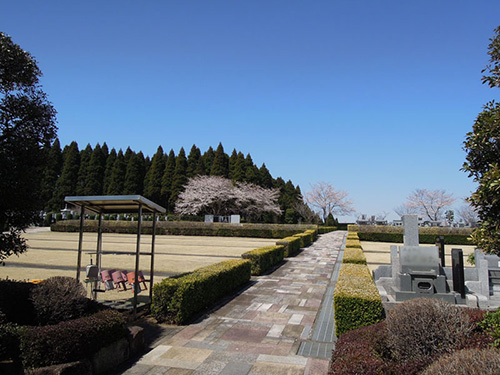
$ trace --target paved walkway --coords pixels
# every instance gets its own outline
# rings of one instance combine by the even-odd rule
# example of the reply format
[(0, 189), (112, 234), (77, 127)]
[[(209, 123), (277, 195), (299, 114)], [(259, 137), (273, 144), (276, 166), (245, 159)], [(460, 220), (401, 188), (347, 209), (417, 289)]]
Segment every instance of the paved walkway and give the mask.
[(175, 329), (165, 336), (160, 337), (153, 345), (153, 349), (122, 373), (127, 375), (190, 374), (250, 375), (267, 374), (313, 375), (317, 374), (326, 375), (334, 343), (332, 298), (334, 285), (340, 262), (336, 265), (344, 240), (346, 232), (339, 231), (321, 235), (317, 241), (294, 257), (288, 258), (283, 265), (270, 274), (253, 278), (254, 283), (227, 303), (193, 324)]

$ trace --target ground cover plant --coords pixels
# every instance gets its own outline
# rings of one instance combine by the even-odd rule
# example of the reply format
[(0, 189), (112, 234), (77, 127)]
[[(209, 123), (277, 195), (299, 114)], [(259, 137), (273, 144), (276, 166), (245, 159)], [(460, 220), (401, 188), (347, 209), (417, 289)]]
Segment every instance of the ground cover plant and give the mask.
[[(456, 306), (436, 299), (423, 299), (419, 298), (404, 302), (389, 310), (386, 319), (379, 323), (346, 332), (340, 336), (332, 355), (332, 360), (329, 374), (343, 375), (366, 374), (403, 374), (407, 375), (420, 374), (483, 374), (498, 373), (498, 365), (495, 372), (489, 372), (498, 362), (499, 349), (494, 348), (494, 338), (486, 326), (494, 326), (500, 322), (499, 314), (491, 314), (481, 310)], [(462, 364), (462, 370), (455, 372), (459, 362), (475, 356), (481, 358), (490, 357), (485, 361), (472, 360)], [(491, 321), (485, 325), (487, 315)]]

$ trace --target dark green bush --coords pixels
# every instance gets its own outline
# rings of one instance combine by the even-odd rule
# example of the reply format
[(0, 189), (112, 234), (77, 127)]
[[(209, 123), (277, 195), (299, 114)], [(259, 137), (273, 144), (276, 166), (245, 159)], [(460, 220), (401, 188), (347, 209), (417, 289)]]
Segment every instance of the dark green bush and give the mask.
[(488, 349), (470, 349), (460, 350), (448, 355), (443, 356), (429, 366), (422, 374), (425, 375), (450, 375), (448, 374), (461, 375), (477, 374), (486, 375), (496, 375), (500, 373), (500, 351), (492, 348)]
[(284, 257), (284, 246), (272, 246), (264, 247), (252, 250), (248, 252), (243, 253), (242, 256), (243, 259), (249, 259), (251, 263), (251, 274), (256, 276), (260, 275), (269, 270), (269, 269), (282, 261)]
[(284, 257), (288, 257), (295, 256), (299, 251), (301, 247), (301, 242), (302, 242), (301, 238), (293, 236), (289, 237), (287, 237), (277, 241), (275, 245), (280, 245), (284, 246), (285, 250), (284, 251)]
[(492, 337), (494, 341), (493, 346), (500, 350), (500, 309), (496, 310), (498, 311), (492, 312), (487, 312), (484, 317), (484, 319), (477, 325)]
[(219, 299), (227, 295), (248, 282), (251, 277), (251, 264), (249, 260), (231, 260), (198, 269), (193, 272), (177, 278), (171, 278), (165, 279), (153, 286), (153, 299), (151, 309), (152, 315), (160, 322), (165, 321), (176, 324), (184, 324), (196, 314), (207, 308)]
[(5, 321), (19, 324), (20, 325), (30, 325), (35, 324), (35, 310), (31, 301), (29, 298), (32, 290), (38, 286), (32, 283), (4, 280), (0, 280), (0, 309), (5, 316)]
[(473, 331), (474, 327), (464, 309), (438, 299), (422, 298), (417, 298), (402, 303), (389, 310), (386, 321), (388, 333), (388, 344), (394, 359), (402, 362), (420, 359), (424, 360), (454, 351), (463, 346)]
[(73, 278), (69, 277), (56, 276), (47, 279), (40, 283), (32, 291), (30, 297), (36, 312), (36, 323), (39, 325), (55, 324), (64, 321), (78, 318), (87, 314), (87, 310), (90, 303), (86, 296), (86, 291), (82, 284)]
[(25, 368), (41, 367), (76, 361), (89, 357), (104, 347), (126, 336), (126, 319), (119, 313), (113, 310), (105, 310), (89, 316), (44, 327), (26, 327), (20, 335), (21, 358)]
[(43, 225), (46, 226), (50, 226), (52, 223), (53, 218), (53, 214), (51, 213), (47, 213), (44, 219)]
[(0, 324), (0, 362), (6, 360), (18, 360), (20, 353), (19, 349), (20, 343), (19, 337), (21, 328), (15, 323), (4, 322)]
[(354, 329), (380, 322), (384, 316), (384, 312), (380, 295), (372, 279), (369, 271), (367, 265), (343, 263), (340, 271), (339, 276), (334, 293), (334, 303), (336, 330), (337, 336)]

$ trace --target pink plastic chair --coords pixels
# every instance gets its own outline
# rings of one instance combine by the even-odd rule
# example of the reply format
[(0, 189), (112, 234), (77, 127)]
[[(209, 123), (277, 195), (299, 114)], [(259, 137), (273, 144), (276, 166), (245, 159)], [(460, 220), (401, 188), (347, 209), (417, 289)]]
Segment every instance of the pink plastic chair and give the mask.
[(119, 288), (121, 284), (123, 288), (125, 290), (127, 290), (127, 286), (126, 285), (127, 279), (122, 271), (116, 271), (111, 274), (113, 282), (119, 291)]
[(112, 290), (115, 288), (113, 282), (112, 273), (116, 271), (113, 270), (101, 270), (101, 278), (103, 282), (105, 285), (106, 290)]

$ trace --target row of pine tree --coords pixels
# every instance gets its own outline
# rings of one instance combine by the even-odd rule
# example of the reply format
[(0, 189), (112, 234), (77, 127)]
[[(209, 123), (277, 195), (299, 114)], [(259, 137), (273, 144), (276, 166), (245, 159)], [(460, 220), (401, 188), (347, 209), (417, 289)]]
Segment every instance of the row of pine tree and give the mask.
[(283, 212), (281, 217), (267, 218), (268, 221), (295, 223), (301, 218), (295, 210), (296, 204), (303, 201), (299, 186), (295, 187), (291, 181), (285, 182), (281, 177), (274, 179), (264, 164), (259, 168), (255, 165), (250, 155), (234, 150), (229, 157), (220, 143), (215, 151), (210, 147), (202, 154), (197, 146), (193, 145), (188, 156), (182, 147), (176, 155), (173, 149), (167, 154), (160, 145), (151, 159), (140, 151), (136, 153), (128, 147), (125, 152), (121, 150), (109, 149), (105, 142), (101, 147), (98, 143), (94, 148), (89, 144), (80, 151), (77, 142), (73, 141), (62, 150), (59, 140), (56, 140), (50, 148), (46, 150), (47, 160), (42, 186), (42, 192), (46, 211), (59, 211), (64, 205), (64, 196), (101, 195), (142, 195), (166, 208), (168, 213), (173, 213), (178, 196), (190, 177), (198, 175), (209, 175), (220, 176), (241, 182), (248, 182), (267, 188), (278, 188), (280, 192), (279, 204)]

